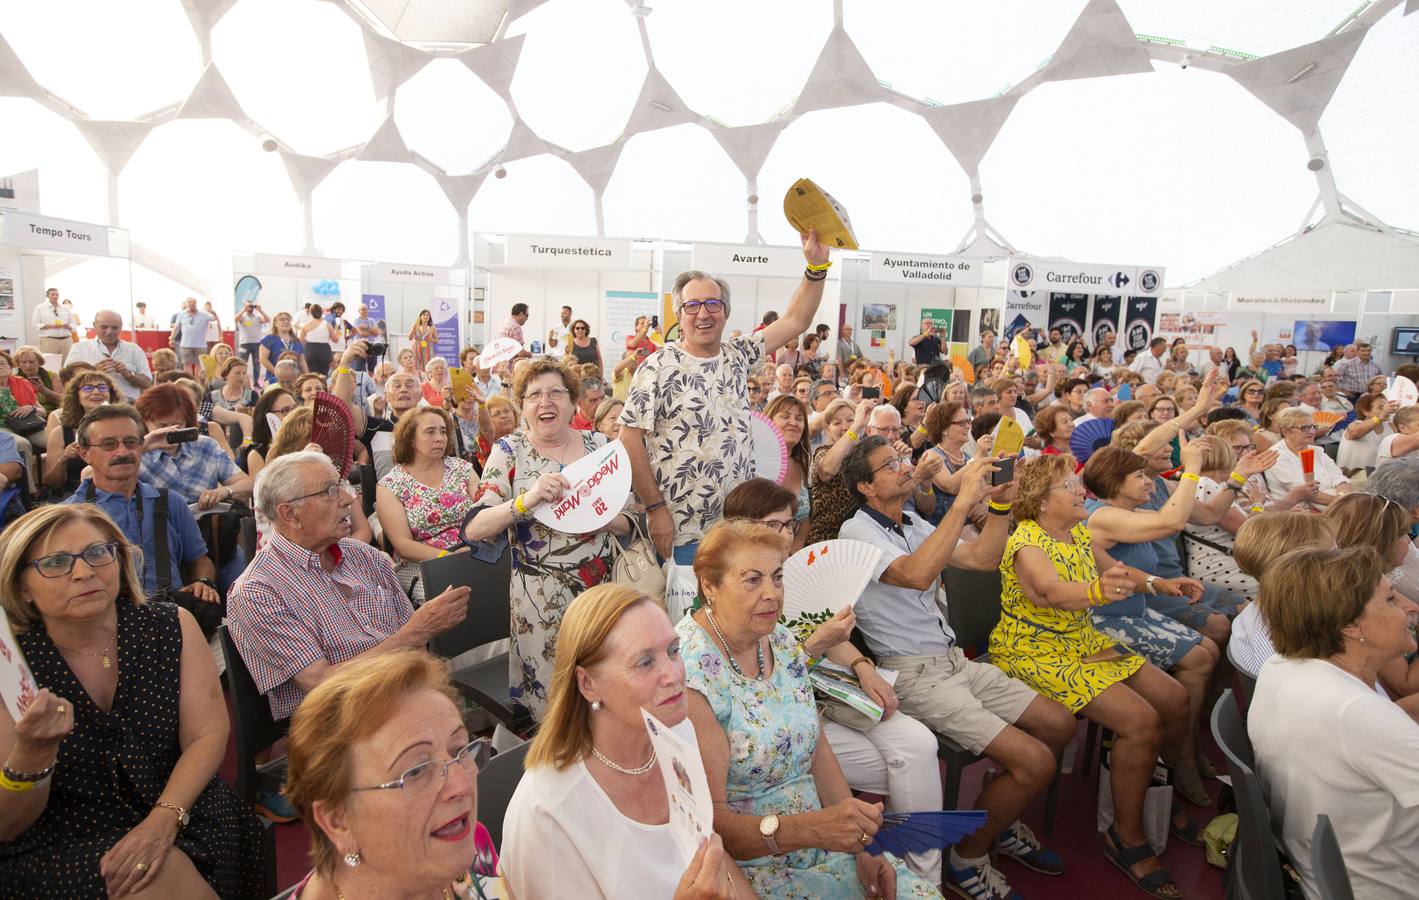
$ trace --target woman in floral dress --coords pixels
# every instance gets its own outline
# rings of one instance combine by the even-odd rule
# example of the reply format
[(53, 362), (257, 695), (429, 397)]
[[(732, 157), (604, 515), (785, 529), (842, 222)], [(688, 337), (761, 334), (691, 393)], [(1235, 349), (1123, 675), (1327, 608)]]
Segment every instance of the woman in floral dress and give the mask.
[(434, 407), (418, 408), (401, 417), (394, 431), (393, 468), (379, 483), (376, 492), (376, 507), (383, 531), (392, 546), (397, 561), (396, 576), (417, 606), (426, 598), (419, 563), (459, 550), (464, 545), (458, 531), (473, 502), (472, 493), (477, 483), (472, 464), (456, 456), (456, 441), (451, 437), (452, 423), (448, 412)]
[(467, 542), (479, 542), (507, 533), (512, 551), (510, 689), (513, 702), (529, 710), (538, 722), (545, 712), (562, 613), (577, 595), (607, 579), (611, 562), (611, 541), (631, 531), (629, 516), (620, 514), (598, 532), (574, 535), (555, 530), (530, 517), (538, 506), (558, 499), (570, 485), (561, 470), (607, 442), (603, 434), (569, 428), (580, 388), (579, 380), (545, 357), (520, 368), (513, 386), (514, 403), (520, 408), (525, 428), (495, 441), (461, 533)]
[(778, 898), (940, 897), (939, 891), (890, 854), (874, 855), (865, 851), (882, 820), (882, 806), (854, 799), (831, 748), (823, 738), (802, 646), (778, 620), (783, 605), (782, 542), (777, 533), (757, 523), (734, 520), (714, 525), (699, 546), (694, 568), (706, 605), (677, 624), (690, 695), (690, 710), (715, 805), (715, 829), (759, 896)]

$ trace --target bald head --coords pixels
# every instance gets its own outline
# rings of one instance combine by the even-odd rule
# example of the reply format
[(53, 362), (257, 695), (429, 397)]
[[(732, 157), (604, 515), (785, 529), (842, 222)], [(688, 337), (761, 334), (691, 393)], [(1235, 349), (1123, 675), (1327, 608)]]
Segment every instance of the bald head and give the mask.
[(105, 345), (111, 348), (119, 343), (122, 327), (122, 318), (117, 312), (109, 310), (101, 310), (94, 316), (94, 326), (98, 339)]

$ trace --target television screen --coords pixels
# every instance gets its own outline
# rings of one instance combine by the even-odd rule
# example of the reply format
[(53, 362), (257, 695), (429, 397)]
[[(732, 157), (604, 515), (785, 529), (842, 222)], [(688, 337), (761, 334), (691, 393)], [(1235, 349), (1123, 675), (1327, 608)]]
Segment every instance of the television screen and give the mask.
[(1399, 355), (1419, 355), (1419, 327), (1395, 327), (1392, 332), (1392, 342), (1390, 352)]
[(1349, 321), (1296, 320), (1293, 329), (1293, 341), (1298, 351), (1316, 351), (1325, 352), (1354, 342), (1355, 338), (1356, 322)]

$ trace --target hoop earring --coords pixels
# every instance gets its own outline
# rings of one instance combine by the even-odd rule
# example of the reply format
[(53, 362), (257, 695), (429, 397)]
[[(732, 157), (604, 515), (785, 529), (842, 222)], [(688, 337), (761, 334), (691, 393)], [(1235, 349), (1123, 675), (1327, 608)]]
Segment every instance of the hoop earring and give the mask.
[(343, 861), (346, 866), (352, 868), (356, 867), (362, 863), (362, 856), (357, 852), (344, 853)]
[(598, 700), (593, 700), (590, 705), (593, 712), (598, 711), (602, 708), (602, 703)]

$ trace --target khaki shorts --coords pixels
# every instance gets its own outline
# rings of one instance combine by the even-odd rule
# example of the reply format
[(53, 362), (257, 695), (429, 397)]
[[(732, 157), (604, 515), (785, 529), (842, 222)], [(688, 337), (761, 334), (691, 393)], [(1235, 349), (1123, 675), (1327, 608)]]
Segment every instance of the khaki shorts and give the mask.
[(883, 668), (896, 670), (898, 674), (894, 688), (900, 700), (901, 711), (925, 724), (934, 731), (955, 740), (976, 754), (981, 754), (1006, 726), (1016, 723), (1029, 705), (1040, 695), (1024, 683), (1011, 678), (995, 666), (967, 660), (960, 648), (953, 648), (948, 654), (935, 656), (883, 657), (878, 661)]
[(201, 364), (201, 356), (207, 351), (199, 348), (191, 348), (182, 347), (177, 350), (180, 364), (184, 366), (190, 365), (196, 366)]

